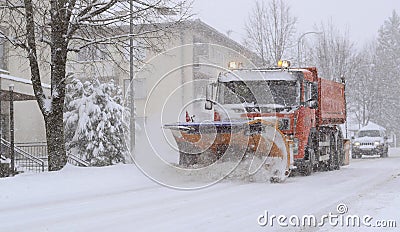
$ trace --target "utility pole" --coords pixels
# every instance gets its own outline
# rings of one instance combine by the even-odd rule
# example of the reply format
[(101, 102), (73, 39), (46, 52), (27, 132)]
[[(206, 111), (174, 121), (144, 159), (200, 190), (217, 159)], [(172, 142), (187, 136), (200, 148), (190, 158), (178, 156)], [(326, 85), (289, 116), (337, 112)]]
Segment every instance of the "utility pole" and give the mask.
[[(2, 115), (2, 100), (0, 95), (0, 157), (2, 154), (2, 145), (3, 131), (2, 122), (3, 122), (2, 118), (3, 120)], [(1, 81), (0, 83), (0, 91), (1, 89)]]
[(130, 120), (130, 148), (131, 156), (134, 157), (135, 139), (136, 138), (135, 133), (135, 110), (134, 95), (135, 97), (134, 90), (133, 82), (134, 76), (134, 40), (133, 36), (134, 30), (133, 5), (133, 0), (129, 0), (130, 6), (130, 19), (129, 23), (130, 25), (129, 30), (130, 36), (129, 34), (130, 42), (130, 65), (129, 69), (130, 81), (130, 91), (129, 89), (130, 95), (130, 113), (131, 111)]

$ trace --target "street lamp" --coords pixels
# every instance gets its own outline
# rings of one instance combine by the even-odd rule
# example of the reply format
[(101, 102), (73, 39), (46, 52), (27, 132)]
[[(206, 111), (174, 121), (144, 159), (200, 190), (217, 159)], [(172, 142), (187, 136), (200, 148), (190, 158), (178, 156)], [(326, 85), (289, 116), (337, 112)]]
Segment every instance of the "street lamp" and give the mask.
[(12, 175), (14, 175), (15, 169), (15, 163), (14, 144), (14, 85), (12, 84), (9, 85), (10, 101), (10, 151), (11, 167)]
[(300, 52), (300, 45), (301, 41), (303, 38), (305, 36), (309, 34), (322, 34), (322, 32), (319, 32), (312, 31), (304, 33), (299, 37), (297, 44), (297, 58), (298, 62), (297, 62), (299, 67), (301, 67)]

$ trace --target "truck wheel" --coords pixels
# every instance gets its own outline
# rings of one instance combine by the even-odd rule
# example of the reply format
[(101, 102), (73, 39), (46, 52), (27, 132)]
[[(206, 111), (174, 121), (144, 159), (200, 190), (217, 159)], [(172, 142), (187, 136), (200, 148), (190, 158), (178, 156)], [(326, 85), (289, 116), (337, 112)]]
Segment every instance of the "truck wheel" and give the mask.
[(338, 140), (337, 138), (338, 142), (337, 143), (338, 145), (337, 150), (338, 148), (339, 164), (340, 166), (344, 166), (345, 160), (345, 159), (344, 142), (342, 133), (339, 129)]
[(315, 149), (314, 151), (315, 144), (317, 140), (314, 133), (311, 133), (309, 137), (308, 143), (305, 149), (305, 153), (304, 156), (305, 158), (302, 163), (301, 168), (299, 171), (303, 176), (308, 176), (312, 174), (315, 169), (315, 166), (317, 166), (315, 160)]
[(334, 170), (338, 170), (340, 169), (339, 156), (338, 145), (338, 141), (335, 136), (333, 132), (330, 137), (330, 148), (328, 164), (328, 170), (330, 171)]
[(312, 174), (314, 166), (314, 162), (313, 162), (315, 158), (314, 157), (314, 152), (311, 148), (307, 148), (306, 151), (306, 155), (308, 158), (308, 160), (305, 160), (304, 163), (303, 170), (301, 172), (304, 176), (308, 176)]

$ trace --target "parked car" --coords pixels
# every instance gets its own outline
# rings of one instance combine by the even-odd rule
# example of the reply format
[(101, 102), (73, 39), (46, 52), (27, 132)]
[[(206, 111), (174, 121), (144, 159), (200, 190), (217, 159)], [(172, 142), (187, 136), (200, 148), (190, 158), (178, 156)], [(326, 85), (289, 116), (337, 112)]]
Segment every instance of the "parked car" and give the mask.
[(353, 140), (352, 153), (352, 158), (360, 158), (364, 155), (367, 156), (378, 155), (381, 157), (388, 157), (388, 139), (386, 135), (386, 129), (375, 124), (373, 126), (369, 125), (362, 128), (357, 132), (356, 136)]

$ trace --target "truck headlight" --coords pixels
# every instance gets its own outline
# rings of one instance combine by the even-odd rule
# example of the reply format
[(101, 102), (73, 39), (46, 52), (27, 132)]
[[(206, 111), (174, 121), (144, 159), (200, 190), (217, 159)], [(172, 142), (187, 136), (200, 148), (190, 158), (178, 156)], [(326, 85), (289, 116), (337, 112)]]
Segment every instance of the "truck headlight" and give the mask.
[(360, 142), (354, 142), (354, 146), (360, 146)]
[(380, 142), (379, 141), (375, 141), (374, 144), (375, 146), (379, 146), (380, 144)]
[(290, 119), (286, 118), (280, 118), (278, 121), (278, 126), (279, 130), (290, 130)]
[(293, 154), (295, 155), (299, 154), (298, 153), (299, 139), (298, 138), (294, 138), (293, 141)]

